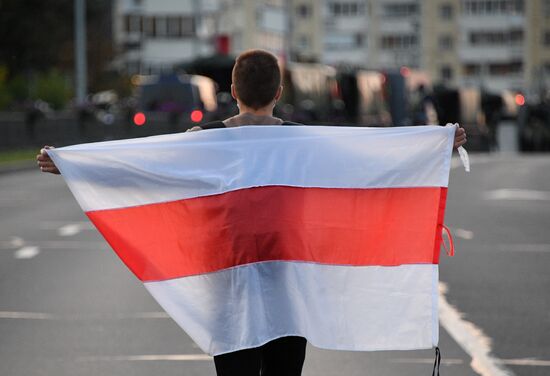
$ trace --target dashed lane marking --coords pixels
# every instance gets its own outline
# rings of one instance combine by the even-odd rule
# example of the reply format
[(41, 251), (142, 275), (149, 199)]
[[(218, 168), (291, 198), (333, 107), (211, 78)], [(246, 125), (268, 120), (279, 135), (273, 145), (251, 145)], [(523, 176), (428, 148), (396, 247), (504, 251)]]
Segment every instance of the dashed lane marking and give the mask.
[(169, 319), (170, 317), (166, 312), (144, 312), (126, 313), (90, 314), (54, 314), (38, 312), (3, 311), (0, 311), (0, 319), (12, 319), (35, 320), (96, 320), (100, 319), (107, 320), (141, 319)]
[(469, 246), (467, 249), (463, 249), (462, 252), (499, 252), (522, 253), (550, 253), (550, 244), (548, 243), (524, 244), (520, 243), (516, 244), (493, 244), (481, 243)]
[(29, 259), (34, 257), (40, 253), (40, 248), (36, 246), (23, 246), (23, 247), (15, 251), (14, 256), (17, 259)]
[(50, 314), (45, 313), (33, 312), (26, 312), (4, 311), (0, 311), (0, 319), (19, 319), (42, 320), (50, 320), (55, 319), (55, 316)]
[(94, 356), (80, 357), (76, 359), (79, 361), (211, 361), (212, 357), (208, 355), (204, 354), (171, 354), (169, 355), (142, 355), (120, 356)]
[(59, 236), (63, 236), (64, 237), (69, 236), (73, 236), (77, 234), (81, 231), (81, 228), (79, 224), (69, 224), (59, 227), (57, 231)]
[(511, 365), (516, 366), (527, 366), (546, 367), (550, 367), (550, 360), (541, 360), (530, 358), (526, 358), (522, 359), (503, 359), (501, 360), (503, 364)]
[[(414, 364), (434, 364), (434, 358), (399, 358), (397, 359), (391, 359), (390, 361), (391, 363)], [(446, 358), (442, 357), (441, 364), (449, 366), (454, 365), (460, 365), (464, 364), (464, 360), (459, 358)]]
[(504, 200), (511, 201), (550, 201), (550, 191), (544, 191), (521, 189), (499, 189), (495, 190), (487, 191), (482, 195), (485, 200), (496, 200), (500, 201)]
[[(81, 250), (101, 250), (110, 249), (107, 243), (103, 241), (84, 241), (62, 240), (58, 241), (28, 241), (31, 243), (35, 244), (42, 250), (72, 250), (76, 251)], [(15, 248), (19, 248), (19, 246), (15, 246), (11, 241), (0, 241), (0, 250), (14, 250)]]
[(457, 229), (452, 229), (452, 233), (458, 238), (469, 240), (473, 239), (474, 235), (475, 234), (471, 231), (459, 228), (455, 228)]
[(91, 223), (87, 222), (72, 222), (74, 223), (69, 223), (59, 227), (57, 230), (58, 235), (64, 237), (73, 236), (79, 234), (81, 231), (86, 230), (93, 230), (95, 229)]
[[(531, 358), (523, 358), (521, 359), (500, 359), (500, 363), (503, 364), (513, 366), (525, 366), (546, 367), (550, 367), (550, 360), (543, 360)], [(393, 363), (414, 364), (433, 364), (434, 360), (433, 358), (400, 358), (396, 359), (392, 359), (389, 361)], [(441, 363), (443, 365), (460, 365), (464, 363), (464, 360), (459, 358), (442, 358)]]

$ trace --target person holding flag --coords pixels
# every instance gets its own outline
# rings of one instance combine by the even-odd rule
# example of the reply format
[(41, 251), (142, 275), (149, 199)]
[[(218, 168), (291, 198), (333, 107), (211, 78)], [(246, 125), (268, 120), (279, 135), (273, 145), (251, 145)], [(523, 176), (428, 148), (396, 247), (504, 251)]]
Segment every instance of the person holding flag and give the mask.
[[(294, 126), (299, 124), (285, 121), (273, 116), (273, 110), (282, 93), (281, 73), (278, 65), (277, 58), (267, 51), (259, 50), (249, 50), (238, 56), (232, 74), (232, 81), (231, 94), (238, 104), (239, 114), (233, 117), (220, 121), (208, 123), (192, 128), (188, 132), (192, 133), (217, 128), (228, 128), (248, 126), (256, 126), (283, 125)], [(213, 351), (216, 371), (219, 376), (231, 376), (236, 375), (249, 376), (266, 376), (283, 375), (292, 376), (301, 374), (306, 352), (306, 338), (299, 335), (287, 335), (272, 339), (259, 346), (251, 346), (234, 351)], [(37, 162), (42, 172), (60, 174), (59, 168), (47, 152), (54, 149), (46, 145), (37, 156)], [(466, 131), (460, 127), (455, 130), (454, 141), (454, 147), (457, 148), (466, 143)]]

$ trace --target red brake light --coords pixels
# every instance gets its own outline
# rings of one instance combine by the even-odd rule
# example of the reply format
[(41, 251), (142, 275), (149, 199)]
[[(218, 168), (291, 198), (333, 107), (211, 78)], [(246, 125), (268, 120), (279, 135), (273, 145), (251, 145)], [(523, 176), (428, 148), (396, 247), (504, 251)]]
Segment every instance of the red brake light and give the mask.
[(133, 121), (136, 126), (140, 126), (144, 125), (146, 121), (146, 117), (144, 113), (139, 112), (135, 114), (133, 118)]
[(523, 106), (525, 103), (525, 97), (521, 94), (517, 94), (515, 97), (515, 101), (518, 106)]
[(196, 123), (200, 122), (203, 118), (203, 115), (202, 111), (198, 110), (194, 110), (193, 112), (192, 110), (190, 117), (192, 121)]

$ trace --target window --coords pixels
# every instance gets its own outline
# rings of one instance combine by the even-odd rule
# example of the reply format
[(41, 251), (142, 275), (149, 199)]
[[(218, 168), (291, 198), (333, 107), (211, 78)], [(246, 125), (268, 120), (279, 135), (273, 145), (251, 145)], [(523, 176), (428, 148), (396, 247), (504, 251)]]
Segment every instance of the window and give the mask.
[(148, 17), (144, 19), (144, 32), (147, 37), (152, 38), (156, 37), (155, 30), (155, 18), (153, 17)]
[(168, 31), (167, 33), (169, 37), (178, 38), (176, 37), (181, 37), (181, 17), (173, 16), (172, 17), (168, 17)]
[(358, 44), (363, 42), (362, 37), (357, 34), (346, 34), (341, 33), (337, 34), (326, 34), (324, 42), (324, 47), (328, 50), (354, 49), (362, 45)]
[(142, 17), (138, 15), (126, 15), (124, 18), (125, 27), (124, 27), (126, 32), (129, 33), (141, 33), (142, 31)]
[(149, 38), (173, 38), (190, 37), (195, 35), (195, 33), (193, 17), (189, 16), (151, 16), (143, 19), (143, 33)]
[(520, 61), (516, 62), (507, 63), (489, 64), (489, 74), (493, 76), (514, 75), (521, 74), (523, 69), (523, 63)]
[(357, 47), (361, 47), (365, 45), (366, 41), (366, 40), (365, 36), (361, 33), (357, 33), (355, 36), (355, 43)]
[(440, 17), (445, 20), (451, 20), (453, 17), (453, 6), (450, 4), (444, 4), (440, 6)]
[(381, 49), (407, 49), (411, 48), (416, 47), (418, 43), (418, 39), (416, 35), (411, 35), (405, 34), (403, 35), (387, 35), (382, 37), (380, 41), (380, 45)]
[(453, 69), (449, 66), (442, 66), (440, 72), (441, 78), (444, 80), (452, 80), (453, 78)]
[(543, 34), (543, 42), (544, 46), (550, 46), (550, 31), (545, 31)]
[(306, 4), (301, 4), (296, 7), (296, 11), (297, 15), (301, 18), (310, 18), (312, 14), (312, 10), (310, 5)]
[(481, 72), (481, 66), (478, 64), (466, 64), (464, 67), (464, 75), (467, 76), (479, 76)]
[(410, 3), (392, 3), (383, 5), (383, 16), (389, 18), (403, 18), (408, 17), (419, 14), (419, 5), (415, 2)]
[(188, 37), (195, 36), (195, 25), (194, 18), (191, 16), (184, 16), (182, 17), (181, 18), (181, 35), (184, 37)]
[(443, 35), (439, 37), (439, 49), (443, 51), (445, 51), (452, 50), (453, 46), (453, 37), (450, 35)]
[(469, 37), (469, 41), (471, 45), (476, 46), (481, 46), (519, 44), (523, 42), (524, 34), (523, 30), (519, 29), (507, 31), (484, 31), (474, 32), (470, 33)]
[(328, 5), (329, 12), (331, 16), (357, 16), (365, 14), (365, 6), (364, 2), (360, 1), (361, 2), (356, 1), (354, 2), (329, 2)]
[(298, 43), (300, 49), (308, 49), (310, 46), (310, 40), (308, 36), (306, 35), (300, 35)]
[(155, 17), (155, 34), (157, 38), (160, 37), (165, 37), (167, 34), (167, 17), (166, 17), (159, 16)]
[(464, 14), (471, 15), (486, 15), (509, 14), (524, 14), (524, 0), (462, 0), (462, 10)]
[(543, 0), (543, 4), (542, 5), (543, 9), (543, 13), (544, 17), (549, 18), (550, 16), (550, 0)]

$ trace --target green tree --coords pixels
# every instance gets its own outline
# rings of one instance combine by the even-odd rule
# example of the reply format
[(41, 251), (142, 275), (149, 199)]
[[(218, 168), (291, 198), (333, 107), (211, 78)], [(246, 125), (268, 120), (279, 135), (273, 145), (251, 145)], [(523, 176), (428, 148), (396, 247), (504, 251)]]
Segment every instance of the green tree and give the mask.
[(32, 94), (33, 98), (42, 100), (48, 103), (55, 110), (63, 109), (72, 96), (71, 86), (66, 78), (56, 70), (52, 70), (49, 72), (38, 76), (34, 93)]
[[(48, 72), (53, 69), (72, 75), (74, 68), (74, 15), (74, 0), (0, 0), (0, 65), (5, 66), (9, 74), (8, 81), (15, 77), (20, 76), (32, 83), (31, 77), (37, 72)], [(87, 6), (88, 74), (89, 81), (91, 85), (95, 82), (95, 78), (103, 72), (111, 61), (113, 56), (112, 39), (112, 13), (113, 2), (108, 0), (87, 0)]]

